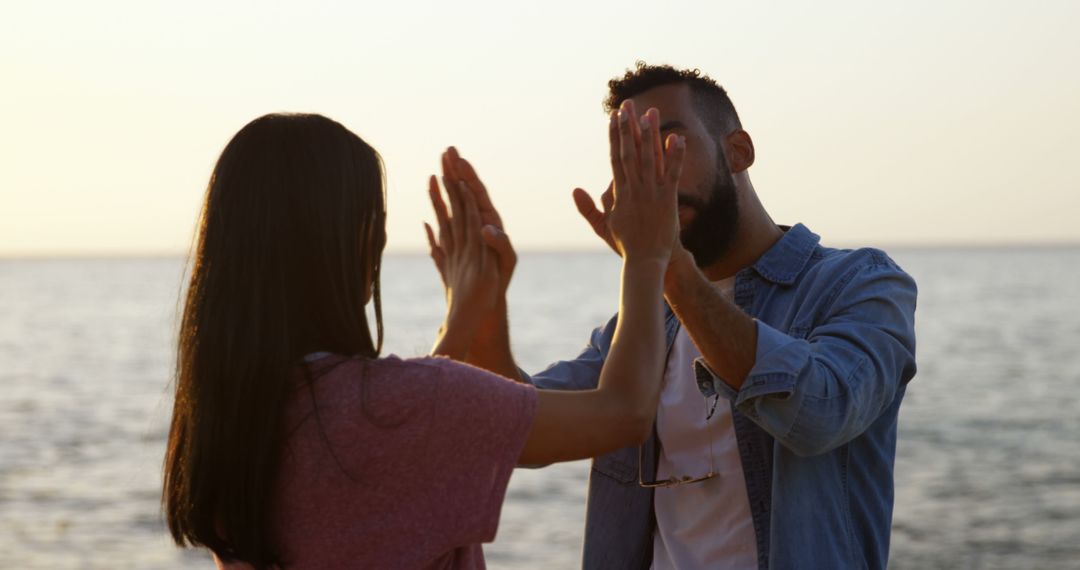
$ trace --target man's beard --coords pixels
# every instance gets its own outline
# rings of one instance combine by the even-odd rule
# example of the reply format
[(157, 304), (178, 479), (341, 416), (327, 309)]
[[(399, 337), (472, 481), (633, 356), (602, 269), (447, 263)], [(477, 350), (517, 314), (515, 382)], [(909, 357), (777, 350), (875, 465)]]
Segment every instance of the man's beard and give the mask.
[(727, 253), (734, 244), (739, 216), (739, 205), (734, 179), (726, 163), (725, 157), (722, 155), (718, 157), (717, 171), (710, 191), (704, 200), (694, 197), (679, 195), (678, 200), (680, 205), (690, 206), (696, 211), (696, 215), (689, 224), (680, 234), (680, 240), (684, 248), (692, 254), (698, 267), (705, 268), (715, 263)]

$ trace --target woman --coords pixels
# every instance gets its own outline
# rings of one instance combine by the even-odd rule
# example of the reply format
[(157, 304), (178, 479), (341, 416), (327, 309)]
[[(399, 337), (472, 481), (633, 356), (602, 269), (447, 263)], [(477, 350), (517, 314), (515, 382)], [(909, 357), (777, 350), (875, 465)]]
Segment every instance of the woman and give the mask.
[[(597, 390), (550, 394), (444, 358), (379, 358), (383, 335), (379, 284), (386, 215), (381, 159), (375, 150), (340, 124), (319, 115), (266, 115), (245, 126), (224, 149), (211, 177), (201, 218), (179, 338), (175, 403), (165, 462), (163, 502), (170, 531), (178, 544), (210, 548), (219, 566), (311, 568), (483, 568), (481, 543), (493, 540), (507, 482), (514, 466), (581, 459), (640, 442), (651, 428), (663, 369), (662, 278), (677, 232), (675, 189), (683, 153), (680, 140), (661, 152), (656, 116), (646, 119), (644, 147), (658, 152), (638, 152), (641, 129), (629, 109), (610, 124), (617, 197), (610, 223), (624, 261), (621, 321)], [(446, 188), (451, 207), (439, 217), (449, 312), (433, 354), (462, 358), (479, 325), (475, 316), (491, 309), (500, 283), (497, 234), (484, 229), (474, 194), (464, 183)], [(372, 338), (365, 306), (372, 304), (376, 334)]]

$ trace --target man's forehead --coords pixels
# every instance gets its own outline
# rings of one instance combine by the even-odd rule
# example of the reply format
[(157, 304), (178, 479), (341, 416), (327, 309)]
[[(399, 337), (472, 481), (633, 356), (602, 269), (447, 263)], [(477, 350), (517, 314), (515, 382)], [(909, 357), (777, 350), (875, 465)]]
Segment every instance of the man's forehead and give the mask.
[(684, 83), (657, 86), (638, 94), (631, 98), (638, 113), (643, 114), (647, 109), (654, 107), (658, 109), (662, 124), (674, 121), (685, 123), (696, 118), (696, 114), (692, 94), (688, 85)]

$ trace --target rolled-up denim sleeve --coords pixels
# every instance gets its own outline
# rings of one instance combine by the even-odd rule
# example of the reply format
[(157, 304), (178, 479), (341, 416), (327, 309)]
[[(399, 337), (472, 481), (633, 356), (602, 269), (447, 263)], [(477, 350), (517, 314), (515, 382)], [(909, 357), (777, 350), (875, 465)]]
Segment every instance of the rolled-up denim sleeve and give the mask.
[(587, 390), (597, 388), (601, 370), (617, 323), (617, 315), (604, 326), (594, 329), (587, 344), (575, 359), (556, 362), (535, 375), (530, 375), (523, 371), (519, 370), (523, 379), (540, 389), (551, 390)]
[(757, 320), (756, 362), (740, 388), (736, 390), (711, 371), (702, 358), (694, 363), (699, 383), (704, 390), (708, 384), (793, 452), (804, 457), (825, 453), (853, 439), (865, 431), (893, 401), (899, 387), (911, 379), (915, 372), (914, 315), (917, 291), (914, 281), (890, 260), (853, 269), (841, 279), (831, 292), (825, 318), (803, 339), (793, 337)]

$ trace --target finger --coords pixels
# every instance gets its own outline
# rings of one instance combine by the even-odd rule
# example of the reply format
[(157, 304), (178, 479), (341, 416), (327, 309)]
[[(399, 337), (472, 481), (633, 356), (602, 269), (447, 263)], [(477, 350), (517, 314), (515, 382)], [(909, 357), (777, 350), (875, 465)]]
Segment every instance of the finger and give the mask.
[[(642, 182), (642, 188), (651, 195), (657, 191), (657, 162), (653, 139), (658, 139), (658, 133), (655, 132), (650, 115), (646, 113), (637, 122), (641, 130), (643, 142), (639, 156), (640, 174)], [(659, 146), (658, 140), (655, 145)]]
[(455, 167), (458, 175), (461, 179), (467, 182), (477, 200), (478, 206), (482, 215), (486, 217), (485, 222), (494, 225), (500, 229), (503, 229), (501, 217), (496, 209), (484, 184), (479, 178), (471, 164), (464, 157), (459, 159)]
[(437, 223), (441, 226), (447, 225), (449, 220), (449, 216), (445, 202), (443, 200), (435, 175), (431, 175), (429, 179), (429, 195), (435, 215), (436, 215)]
[(637, 159), (637, 153), (633, 130), (635, 126), (635, 119), (632, 113), (633, 105), (631, 101), (627, 100), (623, 104), (619, 114), (619, 155), (624, 177), (627, 182), (622, 189), (617, 183), (615, 189), (615, 199), (617, 204), (621, 194), (625, 192), (632, 192), (634, 188), (640, 181)]
[(441, 277), (445, 285), (445, 253), (439, 245), (436, 239), (432, 227), (425, 221), (424, 226), (430, 249), (430, 255)]
[(603, 211), (605, 215), (610, 212), (614, 202), (614, 196), (613, 192), (614, 182), (608, 185), (608, 187), (605, 192), (601, 196), (601, 200)]
[(664, 159), (663, 138), (660, 129), (660, 117), (658, 109), (654, 108), (649, 109), (646, 114), (652, 128), (650, 140), (651, 145), (648, 147), (655, 159), (656, 165), (654, 179), (658, 184), (662, 181), (662, 177), (664, 172)]
[(483, 186), (479, 178), (471, 164), (468, 160), (462, 157), (458, 156), (456, 161), (455, 168), (458, 176), (462, 179), (474, 184), (474, 186)]
[(460, 183), (452, 178), (444, 175), (442, 179), (443, 186), (448, 198), (450, 209), (450, 213), (451, 219), (459, 217), (464, 214), (463, 205), (463, 198), (460, 191)]
[(452, 251), (453, 242), (452, 237), (449, 217), (446, 205), (442, 197), (437, 180), (434, 174), (429, 177), (429, 195), (439, 228), (440, 242), (445, 251)]
[(439, 248), (438, 243), (435, 237), (432, 229), (430, 225), (426, 222), (423, 223), (430, 250), (433, 252)]
[(633, 136), (635, 155), (636, 159), (641, 157), (643, 145), (642, 140), (642, 134), (636, 111), (636, 106), (633, 101), (628, 99), (624, 102), (627, 106), (631, 125), (631, 132)]
[(461, 196), (464, 215), (464, 232), (466, 244), (475, 254), (482, 245), (480, 235), (481, 225), (479, 212), (476, 200), (473, 194), (467, 186), (464, 181), (459, 181), (459, 192)]
[(613, 181), (612, 183), (614, 187), (624, 187), (626, 183), (625, 171), (622, 165), (619, 125), (620, 125), (620, 111), (612, 111), (609, 118), (609, 134), (610, 160), (612, 169)]
[(456, 179), (461, 180), (463, 179), (463, 172), (460, 167), (461, 156), (455, 146), (451, 146), (447, 148), (446, 154), (451, 171)]
[(464, 221), (465, 212), (459, 185), (449, 178), (444, 176), (442, 182), (450, 203), (450, 220), (451, 238), (456, 249), (466, 246), (466, 241)]
[(442, 269), (441, 265), (445, 258), (445, 253), (439, 243), (431, 226), (426, 222), (424, 222), (424, 226), (426, 235), (430, 250), (431, 255), (438, 265), (440, 265), (440, 272)]
[(504, 281), (508, 281), (516, 264), (517, 257), (507, 234), (502, 230), (492, 225), (485, 225), (481, 233), (484, 243), (496, 253), (497, 257), (497, 266), (501, 277)]
[(666, 168), (664, 179), (664, 187), (663, 191), (666, 193), (673, 193), (677, 192), (678, 187), (685, 155), (685, 137), (678, 135), (672, 134), (667, 137), (666, 144), (667, 152), (665, 160)]
[[(630, 120), (630, 127), (633, 138), (634, 157), (639, 161), (643, 151), (643, 137), (638, 115), (636, 111), (636, 105), (633, 101), (629, 99), (624, 102), (627, 107)], [(639, 170), (638, 173), (643, 175), (643, 171)]]
[(453, 154), (457, 152), (453, 147), (449, 147), (443, 152), (441, 156), (443, 176), (443, 183), (447, 191), (448, 196), (451, 196), (451, 207), (453, 207), (453, 197), (457, 197), (460, 205), (460, 195), (458, 191), (460, 187), (460, 181), (454, 163)]
[(456, 182), (459, 178), (454, 165), (454, 159), (451, 153), (456, 154), (454, 147), (448, 147), (447, 150), (442, 153), (441, 157), (443, 173), (443, 176)]

